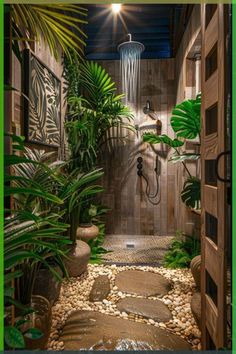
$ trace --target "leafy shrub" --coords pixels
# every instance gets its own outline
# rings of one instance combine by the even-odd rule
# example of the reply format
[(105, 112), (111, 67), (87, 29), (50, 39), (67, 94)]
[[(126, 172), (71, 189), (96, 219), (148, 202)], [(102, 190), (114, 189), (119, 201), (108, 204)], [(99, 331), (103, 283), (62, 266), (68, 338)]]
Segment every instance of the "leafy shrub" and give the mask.
[(90, 263), (94, 264), (98, 264), (102, 262), (102, 255), (108, 253), (109, 251), (102, 247), (103, 241), (104, 243), (105, 233), (105, 224), (103, 223), (101, 223), (97, 225), (99, 228), (99, 234), (97, 238), (89, 240), (88, 243), (91, 249), (91, 252)]
[(200, 254), (200, 241), (194, 236), (183, 235), (181, 232), (177, 232), (175, 237), (172, 242), (169, 250), (166, 254), (164, 258), (164, 265), (165, 267), (174, 269), (177, 268), (184, 268), (189, 267), (191, 260), (196, 256)]

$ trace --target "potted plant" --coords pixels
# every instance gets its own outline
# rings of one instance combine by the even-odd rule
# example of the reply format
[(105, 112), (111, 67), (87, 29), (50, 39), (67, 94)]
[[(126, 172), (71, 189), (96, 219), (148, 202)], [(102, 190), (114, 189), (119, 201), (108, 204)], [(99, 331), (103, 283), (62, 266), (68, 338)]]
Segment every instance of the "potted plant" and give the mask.
[[(61, 199), (51, 193), (45, 191), (43, 185), (39, 184), (22, 174), (10, 175), (5, 173), (5, 198), (11, 197), (14, 202), (14, 210), (5, 209), (4, 234), (4, 250), (5, 286), (7, 298), (6, 307), (15, 306), (15, 311), (11, 313), (10, 322), (6, 320), (6, 342), (9, 347), (21, 347), (27, 343), (28, 348), (34, 348), (43, 349), (47, 341), (49, 335), (51, 306), (46, 299), (32, 296), (32, 292), (37, 271), (39, 267), (42, 263), (57, 276), (57, 274), (47, 261), (49, 257), (57, 257), (59, 261), (66, 253), (66, 244), (71, 242), (63, 235), (68, 227), (68, 225), (60, 221), (62, 213), (47, 213), (40, 211), (39, 203), (35, 203), (32, 209), (23, 208), (19, 207), (20, 202), (24, 204), (26, 199), (29, 197), (31, 201), (40, 198), (44, 199), (46, 203), (54, 203), (58, 205), (62, 203)], [(20, 164), (26, 168), (27, 165), (43, 165), (24, 156), (15, 155), (15, 151), (23, 150), (23, 143), (21, 138), (12, 136), (13, 142), (13, 154), (9, 156), (7, 154), (4, 159), (6, 171), (15, 166)], [(19, 341), (18, 344), (13, 345), (9, 340), (9, 333), (15, 334)], [(39, 307), (45, 309), (45, 314), (40, 313), (40, 317), (44, 316), (43, 321), (37, 321), (39, 314)], [(34, 331), (30, 330), (32, 325), (36, 327)], [(46, 168), (44, 178), (49, 171)], [(36, 332), (41, 334), (36, 339)], [(43, 328), (38, 327), (42, 324)]]
[(77, 239), (81, 239), (85, 241), (88, 241), (97, 237), (99, 233), (99, 229), (97, 225), (92, 224), (92, 220), (97, 214), (97, 206), (92, 204), (88, 207), (90, 208), (85, 208), (81, 214), (81, 220), (77, 229), (76, 235)]
[(64, 263), (67, 269), (69, 276), (77, 277), (87, 269), (87, 265), (89, 261), (91, 252), (89, 245), (84, 241), (77, 239), (77, 230), (79, 223), (81, 212), (83, 210), (84, 202), (85, 201), (104, 190), (101, 186), (94, 184), (103, 174), (101, 168), (88, 173), (81, 173), (77, 170), (65, 176), (64, 182), (59, 193), (60, 196), (65, 199), (65, 205), (67, 212), (65, 221), (70, 224), (69, 234), (72, 244), (67, 258), (64, 259)]

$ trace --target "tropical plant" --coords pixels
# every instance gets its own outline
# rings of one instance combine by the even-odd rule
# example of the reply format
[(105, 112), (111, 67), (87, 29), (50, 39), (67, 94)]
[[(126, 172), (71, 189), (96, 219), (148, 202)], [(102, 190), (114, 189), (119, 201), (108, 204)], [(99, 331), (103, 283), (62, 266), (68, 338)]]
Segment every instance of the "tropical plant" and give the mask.
[(24, 349), (25, 347), (25, 340), (24, 336), (26, 335), (29, 338), (33, 339), (37, 339), (42, 338), (43, 334), (39, 329), (35, 328), (29, 328), (23, 331), (22, 330), (22, 326), (29, 321), (21, 318), (15, 321), (14, 325), (9, 326), (5, 326), (4, 331), (4, 340), (6, 348), (4, 349)]
[[(63, 204), (63, 200), (49, 192), (43, 190), (43, 186), (30, 179), (30, 176), (9, 174), (5, 174), (5, 197), (11, 196), (13, 200), (16, 195), (18, 202), (21, 198), (21, 209), (9, 210), (5, 210), (6, 215), (4, 229), (4, 261), (5, 271), (8, 276), (5, 277), (9, 283), (9, 273), (14, 280), (16, 274), (17, 292), (16, 297), (24, 304), (28, 304), (30, 301), (36, 273), (41, 263), (42, 263), (57, 276), (57, 274), (47, 261), (51, 257), (56, 259), (65, 272), (62, 260), (66, 253), (65, 245), (71, 242), (63, 235), (69, 226), (62, 221), (63, 210), (58, 209), (58, 212), (48, 212), (48, 210), (40, 210), (40, 206), (39, 199), (43, 199), (48, 202), (58, 205)], [(14, 168), (17, 164), (18, 172), (21, 165), (25, 166), (40, 165), (40, 169), (44, 169), (44, 178), (51, 177), (51, 172), (42, 162), (38, 162), (30, 159), (26, 156), (18, 156), (15, 152), (23, 149), (22, 138), (13, 136), (13, 154), (9, 156), (5, 155), (5, 165)], [(30, 202), (27, 208), (27, 202), (29, 198), (34, 199), (34, 203)]]
[(196, 99), (186, 100), (181, 103), (176, 105), (172, 112), (171, 125), (177, 136), (178, 137), (182, 137), (186, 139), (194, 139), (198, 136), (200, 140), (201, 127), (200, 123), (201, 105), (201, 94), (197, 94)]
[(62, 181), (64, 181), (59, 192), (59, 196), (65, 200), (66, 216), (65, 221), (70, 224), (70, 230), (69, 228), (71, 242), (76, 243), (76, 230), (79, 224), (81, 215), (81, 210), (85, 209), (88, 203), (92, 201), (94, 196), (103, 191), (103, 188), (99, 185), (93, 184), (102, 177), (103, 173), (102, 169), (97, 169), (87, 173), (81, 174), (78, 169), (71, 173), (62, 177)]
[[(28, 324), (23, 330), (22, 325), (29, 321), (24, 316), (34, 311), (30, 307), (26, 307), (21, 304), (30, 304), (32, 291), (34, 283), (34, 276), (40, 263), (49, 268), (57, 278), (58, 275), (47, 260), (51, 257), (56, 257), (60, 263), (63, 256), (66, 256), (65, 247), (70, 241), (63, 235), (69, 226), (60, 221), (61, 215), (55, 213), (50, 215), (38, 211), (36, 206), (32, 210), (20, 209), (11, 210), (5, 207), (4, 234), (4, 306), (5, 310), (4, 321), (4, 336), (5, 344), (7, 349), (23, 349), (25, 346), (24, 335), (32, 339), (39, 339), (43, 334), (36, 328), (28, 328)], [(11, 135), (13, 152), (11, 155), (5, 155), (4, 159), (6, 172), (5, 177), (5, 189), (6, 205), (12, 205), (6, 199), (21, 195), (37, 198), (44, 198), (48, 201), (60, 204), (61, 200), (55, 196), (49, 193), (44, 193), (40, 185), (36, 185), (32, 183), (21, 188), (15, 184), (22, 176), (9, 175), (9, 171), (15, 166), (19, 164), (41, 164), (16, 153), (24, 150), (23, 138)], [(11, 312), (11, 306), (16, 307), (20, 313), (20, 318), (16, 320)]]
[(91, 224), (92, 219), (97, 215), (97, 206), (93, 204), (91, 204), (86, 208), (82, 208), (84, 209), (81, 213), (80, 223), (87, 224)]
[(184, 184), (181, 196), (182, 201), (189, 207), (198, 209), (200, 206), (200, 179), (196, 177), (192, 176), (186, 164), (187, 161), (196, 160), (200, 159), (200, 154), (194, 153), (187, 153), (182, 151), (186, 139), (194, 139), (198, 137), (200, 141), (200, 128), (201, 130), (200, 122), (201, 100), (201, 94), (198, 94), (195, 100), (188, 100), (176, 105), (172, 112), (171, 123), (171, 127), (176, 134), (176, 138), (172, 139), (166, 135), (158, 135), (148, 133), (143, 135), (143, 140), (152, 144), (156, 144), (161, 143), (165, 144), (174, 150), (174, 152), (170, 157), (169, 161), (173, 163), (181, 162), (188, 176), (188, 177)]
[(200, 253), (200, 241), (194, 236), (183, 235), (182, 232), (181, 232), (176, 231), (176, 235), (171, 244), (170, 248), (164, 257), (164, 266), (168, 268), (184, 268), (189, 267), (191, 260)]
[(84, 40), (87, 37), (82, 29), (83, 25), (87, 23), (86, 19), (87, 13), (87, 9), (84, 7), (79, 5), (65, 4), (48, 4), (44, 5), (36, 4), (14, 4), (9, 7), (6, 7), (6, 11), (10, 12), (12, 21), (13, 41), (13, 48), (19, 57), (20, 53), (18, 43), (20, 41), (29, 43), (36, 40), (43, 39), (48, 46), (52, 54), (58, 59), (61, 52), (64, 52), (67, 57), (71, 59), (71, 50), (76, 51), (78, 56), (83, 56), (83, 49), (86, 44)]
[[(30, 211), (37, 203), (38, 209), (48, 214), (53, 213), (61, 213), (61, 220), (70, 226), (68, 230), (71, 241), (76, 242), (75, 236), (80, 217), (80, 211), (85, 209), (86, 203), (90, 203), (94, 195), (103, 191), (102, 187), (94, 183), (102, 177), (103, 173), (102, 169), (97, 169), (83, 175), (77, 168), (72, 173), (68, 173), (68, 163), (63, 161), (53, 161), (54, 153), (47, 153), (43, 150), (32, 150), (25, 147), (23, 156), (29, 163), (21, 163), (14, 167), (16, 175), (9, 177), (15, 184), (15, 193), (20, 188), (21, 192), (20, 196), (15, 196), (15, 201), (18, 208)], [(25, 193), (31, 190), (32, 187), (37, 189), (37, 195)]]
[(187, 179), (184, 183), (183, 189), (181, 193), (181, 197), (184, 203), (189, 207), (198, 209), (200, 208), (201, 190), (201, 183), (199, 179), (193, 176), (188, 178)]
[(91, 250), (90, 263), (95, 264), (99, 264), (102, 262), (102, 258), (103, 254), (110, 252), (103, 247), (102, 246), (104, 242), (105, 234), (105, 224), (100, 222), (96, 225), (99, 227), (99, 235), (94, 239), (89, 240), (88, 243), (90, 247)]
[[(103, 68), (95, 62), (86, 62), (80, 65), (80, 72), (76, 79), (77, 85), (80, 89), (80, 95), (70, 95), (70, 90), (68, 97), (68, 119), (65, 125), (68, 137), (68, 141), (71, 154), (71, 170), (78, 167), (82, 171), (88, 172), (95, 167), (97, 163), (97, 159), (100, 149), (106, 138), (111, 139), (115, 138), (109, 135), (110, 129), (115, 127), (134, 130), (130, 123), (132, 115), (129, 109), (121, 103), (123, 95), (115, 95), (115, 84)], [(71, 87), (76, 87), (73, 81), (67, 85), (69, 91)], [(118, 135), (117, 139), (121, 139), (126, 138)]]

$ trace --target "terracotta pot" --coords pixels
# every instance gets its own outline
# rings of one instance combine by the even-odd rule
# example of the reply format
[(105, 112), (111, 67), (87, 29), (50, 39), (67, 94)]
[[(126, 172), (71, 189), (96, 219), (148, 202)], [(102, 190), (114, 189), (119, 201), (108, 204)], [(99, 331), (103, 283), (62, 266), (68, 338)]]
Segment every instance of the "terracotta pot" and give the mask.
[(70, 258), (64, 258), (64, 264), (67, 270), (70, 277), (76, 277), (80, 275), (87, 270), (87, 266), (90, 258), (91, 251), (89, 246), (86, 242), (79, 240), (77, 240), (75, 245), (71, 246), (71, 250), (69, 251), (67, 255)]
[[(61, 282), (55, 278), (55, 277), (51, 272), (49, 269), (40, 269), (37, 274), (33, 291), (34, 296), (35, 295), (40, 295), (44, 297), (49, 301), (51, 306), (55, 303), (54, 302), (58, 300), (60, 292), (61, 286)], [(53, 266), (54, 269), (62, 278), (63, 274), (59, 266)]]
[(82, 224), (77, 228), (76, 237), (77, 235), (77, 239), (81, 239), (85, 241), (87, 241), (96, 238), (99, 234), (99, 229), (96, 225), (86, 224)]
[(201, 255), (197, 255), (199, 256), (194, 257), (191, 262), (190, 264), (190, 268), (194, 279), (197, 287), (200, 291), (201, 275)]
[(48, 300), (42, 296), (38, 295), (33, 295), (32, 300), (30, 305), (35, 311), (34, 313), (30, 314), (26, 317), (29, 321), (20, 328), (25, 331), (29, 328), (36, 328), (40, 330), (43, 334), (42, 338), (36, 339), (31, 339), (26, 333), (24, 336), (25, 341), (26, 349), (33, 350), (38, 349), (42, 350), (45, 349), (50, 334), (51, 324), (51, 306)]

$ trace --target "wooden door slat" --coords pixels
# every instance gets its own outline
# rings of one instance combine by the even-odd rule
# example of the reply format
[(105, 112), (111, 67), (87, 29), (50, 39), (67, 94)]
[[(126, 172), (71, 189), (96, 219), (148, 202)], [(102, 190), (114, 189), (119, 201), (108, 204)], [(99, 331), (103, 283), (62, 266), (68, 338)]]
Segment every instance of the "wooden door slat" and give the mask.
[(205, 92), (207, 92), (207, 94), (205, 96), (205, 106), (204, 104), (205, 110), (214, 105), (218, 100), (218, 68), (210, 77), (205, 83)]
[(205, 32), (205, 57), (207, 56), (217, 41), (218, 37), (218, 25), (217, 27), (218, 21), (218, 11), (217, 9), (211, 20)]
[(217, 343), (217, 337), (218, 319), (218, 311), (214, 303), (211, 298), (207, 295), (205, 295), (206, 305), (206, 326), (208, 331), (212, 338), (215, 343)]
[(205, 265), (208, 272), (216, 284), (220, 283), (219, 282), (219, 278), (220, 272), (218, 258), (218, 249), (214, 242), (207, 237), (205, 239), (205, 257), (206, 261)]
[[(204, 185), (204, 191), (203, 200), (205, 204), (205, 211), (214, 216), (217, 218), (218, 214), (217, 201), (217, 187), (212, 186), (208, 185)], [(207, 199), (207, 203), (206, 201)]]

